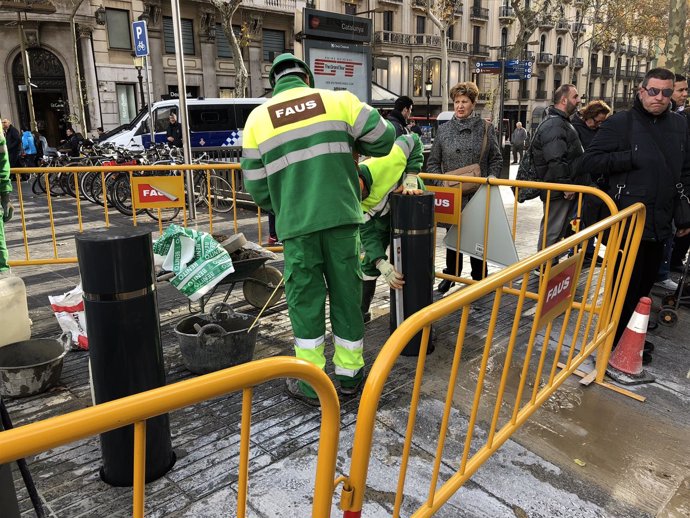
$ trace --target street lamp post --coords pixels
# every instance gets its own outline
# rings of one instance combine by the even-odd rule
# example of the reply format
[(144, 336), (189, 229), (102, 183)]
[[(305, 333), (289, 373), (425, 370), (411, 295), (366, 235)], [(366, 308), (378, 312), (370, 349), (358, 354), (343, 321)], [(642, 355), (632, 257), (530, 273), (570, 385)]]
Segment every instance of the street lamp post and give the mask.
[(140, 57), (134, 56), (133, 59), (134, 65), (137, 70), (137, 76), (139, 87), (140, 96), (140, 100), (141, 104), (140, 109), (143, 110), (146, 105), (143, 86), (143, 81), (142, 70), (144, 63), (144, 57)]
[(430, 124), (430, 99), (433, 86), (433, 82), (431, 78), (429, 77), (425, 82), (425, 89), (427, 101), (427, 126), (431, 125)]

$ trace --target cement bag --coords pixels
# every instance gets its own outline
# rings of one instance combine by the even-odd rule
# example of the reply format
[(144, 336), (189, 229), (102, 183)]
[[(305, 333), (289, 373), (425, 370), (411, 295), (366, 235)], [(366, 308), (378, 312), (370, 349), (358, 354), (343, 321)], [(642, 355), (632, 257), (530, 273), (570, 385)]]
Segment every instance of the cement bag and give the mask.
[(72, 350), (88, 350), (88, 342), (82, 288), (80, 284), (72, 290), (61, 295), (48, 297), (53, 311), (64, 334), (69, 335)]
[(196, 301), (213, 289), (217, 284), (234, 271), (231, 258), (225, 249), (207, 233), (185, 228), (172, 223), (153, 245), (154, 261), (165, 270), (177, 274), (170, 281), (172, 285), (184, 294), (192, 301)]

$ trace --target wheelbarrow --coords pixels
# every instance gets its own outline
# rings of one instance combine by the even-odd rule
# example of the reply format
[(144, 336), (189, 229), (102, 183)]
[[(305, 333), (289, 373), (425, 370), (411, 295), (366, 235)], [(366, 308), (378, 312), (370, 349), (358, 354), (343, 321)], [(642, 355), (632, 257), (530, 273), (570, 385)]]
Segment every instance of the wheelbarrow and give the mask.
[[(271, 307), (278, 303), (284, 294), (284, 287), (276, 288), (282, 280), (282, 273), (276, 268), (265, 264), (271, 257), (260, 256), (233, 261), (234, 272), (227, 276), (198, 300), (199, 308), (195, 309), (189, 300), (188, 307), (190, 313), (203, 313), (208, 302), (218, 291), (222, 287), (228, 287), (222, 303), (226, 303), (237, 283), (243, 283), (243, 294), (246, 301), (251, 305), (258, 309)], [(158, 277), (157, 281), (168, 280), (175, 276), (172, 272)]]

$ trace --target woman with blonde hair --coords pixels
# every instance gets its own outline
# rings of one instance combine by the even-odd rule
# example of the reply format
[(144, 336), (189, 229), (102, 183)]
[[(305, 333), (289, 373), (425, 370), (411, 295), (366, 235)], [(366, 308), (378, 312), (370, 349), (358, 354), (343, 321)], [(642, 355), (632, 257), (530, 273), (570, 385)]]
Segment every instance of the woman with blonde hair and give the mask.
[[(494, 127), (480, 117), (473, 115), (479, 92), (477, 85), (473, 82), (460, 82), (451, 89), (450, 98), (454, 104), (454, 114), (451, 120), (439, 127), (428, 159), (426, 171), (430, 173), (463, 174), (457, 170), (478, 164), (481, 176), (486, 177), (490, 175), (499, 176), (502, 166), (502, 158)], [(463, 255), (447, 248), (446, 253), (446, 267), (444, 273), (460, 276), (462, 268)], [(482, 260), (472, 256), (470, 260), (472, 279), (481, 280), (485, 274), (482, 270)], [(438, 291), (445, 294), (455, 283), (444, 279), (439, 283)], [(464, 207), (473, 194), (467, 193), (462, 196)]]

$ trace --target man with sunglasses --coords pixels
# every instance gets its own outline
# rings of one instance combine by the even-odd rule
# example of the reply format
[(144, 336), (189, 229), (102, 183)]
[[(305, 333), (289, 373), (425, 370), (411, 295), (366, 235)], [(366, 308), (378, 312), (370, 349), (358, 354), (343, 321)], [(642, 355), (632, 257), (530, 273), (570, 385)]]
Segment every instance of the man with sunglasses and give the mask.
[[(688, 126), (685, 120), (671, 111), (671, 97), (674, 91), (674, 73), (664, 68), (655, 68), (647, 72), (640, 86), (632, 110), (616, 113), (602, 124), (585, 154), (581, 166), (581, 170), (603, 175), (610, 187), (608, 191), (620, 210), (641, 201), (646, 207), (645, 227), (616, 332), (614, 346), (618, 343), (640, 298), (649, 294), (654, 283), (662, 260), (664, 240), (673, 235), (673, 206), (677, 193), (676, 184), (680, 181), (690, 191), (690, 162)], [(642, 363), (650, 363), (653, 344), (646, 342)], [(678, 230), (678, 235), (690, 234), (690, 228)]]

